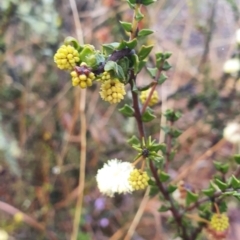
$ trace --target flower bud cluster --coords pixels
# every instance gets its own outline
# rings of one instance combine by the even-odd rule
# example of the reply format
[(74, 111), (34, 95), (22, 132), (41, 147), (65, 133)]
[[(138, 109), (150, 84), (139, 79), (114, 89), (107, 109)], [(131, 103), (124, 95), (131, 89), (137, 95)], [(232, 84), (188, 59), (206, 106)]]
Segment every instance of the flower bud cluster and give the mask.
[(229, 219), (225, 214), (221, 214), (217, 213), (215, 215), (214, 213), (209, 224), (208, 233), (211, 237), (211, 238), (215, 240), (220, 239), (224, 239), (226, 238), (229, 227)]
[(99, 80), (103, 82), (104, 81), (112, 79), (111, 78), (111, 76), (109, 72), (105, 71), (104, 71), (100, 77)]
[(144, 172), (138, 169), (135, 169), (130, 173), (129, 182), (132, 187), (134, 191), (135, 190), (145, 189), (148, 185), (149, 178), (146, 172), (144, 170)]
[(54, 56), (54, 61), (60, 69), (65, 70), (72, 70), (76, 65), (76, 63), (80, 61), (79, 54), (77, 50), (73, 47), (70, 45), (62, 45), (57, 51), (55, 55)]
[(124, 84), (120, 82), (117, 78), (113, 79), (110, 79), (103, 82), (101, 86), (100, 93), (101, 98), (105, 101), (107, 101), (111, 103), (112, 104), (120, 102), (124, 97), (125, 93), (126, 94), (124, 86)]
[[(156, 90), (154, 90), (154, 91), (149, 102), (148, 101), (148, 106), (152, 106), (156, 104), (159, 100), (159, 98), (158, 94)], [(151, 89), (147, 89), (149, 90), (143, 91), (141, 92), (140, 99), (143, 104), (145, 103), (151, 91)]]
[(91, 72), (91, 71), (85, 63), (83, 63), (79, 66), (77, 66), (73, 69), (75, 70), (71, 72), (72, 80), (72, 85), (75, 86), (79, 86), (83, 89), (87, 87), (88, 87), (92, 86), (92, 82), (95, 78), (95, 76), (93, 72)]

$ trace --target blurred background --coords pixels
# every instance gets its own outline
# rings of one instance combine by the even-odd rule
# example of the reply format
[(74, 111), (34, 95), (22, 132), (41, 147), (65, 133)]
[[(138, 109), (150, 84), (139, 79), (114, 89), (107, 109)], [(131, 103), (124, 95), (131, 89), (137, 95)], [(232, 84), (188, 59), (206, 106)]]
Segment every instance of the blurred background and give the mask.
[[(79, 173), (80, 137), (79, 100), (80, 92), (78, 88), (72, 88), (69, 74), (58, 70), (53, 60), (53, 55), (67, 36), (77, 37), (70, 1), (38, 0), (1, 0), (0, 5), (0, 239), (40, 239), (70, 239), (76, 202)], [(223, 130), (228, 122), (240, 123), (239, 112), (240, 92), (240, 67), (225, 63), (230, 59), (240, 59), (240, 48), (236, 41), (236, 31), (240, 26), (240, 0), (159, 0), (143, 10), (145, 17), (141, 24), (142, 28), (151, 28), (156, 32), (148, 38), (145, 44), (155, 44), (149, 65), (153, 64), (154, 51), (169, 51), (173, 53), (170, 61), (173, 67), (168, 73), (169, 79), (158, 90), (161, 100), (154, 109), (159, 118), (164, 109), (173, 108), (181, 111), (183, 116), (176, 124), (182, 131), (178, 145), (178, 152), (169, 172), (175, 181), (183, 179), (197, 190), (208, 187), (209, 180), (214, 173), (213, 160), (232, 163), (231, 155), (239, 150), (236, 145), (222, 138)], [(142, 191), (133, 195), (119, 195), (112, 199), (102, 196), (97, 189), (95, 177), (98, 168), (109, 159), (116, 158), (131, 162), (136, 153), (126, 144), (126, 139), (137, 133), (134, 120), (122, 116), (117, 110), (124, 102), (117, 106), (100, 101), (99, 87), (95, 85), (87, 91), (86, 115), (87, 119), (87, 148), (86, 181), (80, 231), (78, 239), (83, 240), (123, 239), (139, 207), (142, 207), (142, 215), (131, 239), (138, 240), (161, 240), (173, 239), (174, 227), (166, 222), (170, 213), (159, 213), (160, 202), (158, 198), (145, 199)], [(101, 49), (101, 44), (120, 41), (128, 38), (118, 21), (131, 21), (132, 13), (125, 1), (115, 0), (76, 0), (77, 10), (79, 14), (85, 43), (93, 44), (97, 49)], [(239, 204), (234, 201), (229, 201), (229, 214), (231, 227), (228, 239), (240, 240), (240, 217)], [(158, 118), (147, 124), (147, 132), (155, 138), (159, 139), (160, 122)], [(144, 71), (138, 77), (138, 84), (143, 85), (151, 81)], [(125, 102), (131, 101), (129, 92)], [(164, 136), (160, 135), (160, 139), (164, 142)]]

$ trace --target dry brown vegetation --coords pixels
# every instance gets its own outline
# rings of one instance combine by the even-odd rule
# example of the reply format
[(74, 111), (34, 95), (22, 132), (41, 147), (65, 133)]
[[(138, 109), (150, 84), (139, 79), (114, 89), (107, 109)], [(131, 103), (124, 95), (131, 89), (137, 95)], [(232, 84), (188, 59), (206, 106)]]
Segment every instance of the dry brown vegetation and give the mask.
[[(53, 61), (53, 55), (66, 36), (78, 37), (77, 30), (83, 34), (85, 43), (90, 43), (100, 48), (102, 43), (120, 40), (126, 36), (117, 21), (122, 20), (131, 20), (132, 12), (124, 1), (110, 0), (76, 0), (76, 8), (80, 16), (81, 28), (76, 29), (70, 1), (31, 0), (19, 1), (2, 0), (0, 6), (0, 126), (0, 228), (6, 230), (13, 239), (70, 239), (72, 230), (76, 199), (78, 198), (79, 161), (81, 149), (80, 120), (80, 89), (73, 88), (68, 75), (57, 69)], [(158, 117), (165, 108), (174, 108), (180, 110), (184, 116), (176, 123), (183, 132), (179, 139), (179, 149), (175, 159), (174, 167), (169, 170), (174, 181), (184, 180), (192, 186), (196, 191), (207, 186), (214, 171), (212, 160), (231, 161), (231, 155), (237, 150), (222, 138), (222, 131), (227, 122), (239, 118), (240, 85), (236, 78), (223, 74), (222, 69), (223, 63), (236, 53), (235, 30), (240, 27), (239, 12), (233, 5), (240, 6), (240, 0), (205, 0), (201, 1), (187, 0), (160, 0), (146, 10), (143, 26), (149, 26), (156, 31), (147, 41), (155, 45), (155, 50), (172, 51), (171, 63), (174, 67), (169, 72), (169, 80), (158, 90), (163, 102), (155, 107)], [(168, 213), (161, 214), (157, 211), (161, 204), (157, 198), (148, 199), (147, 195), (142, 192), (131, 195), (117, 196), (112, 199), (102, 196), (97, 189), (95, 177), (98, 168), (108, 159), (117, 158), (130, 161), (135, 152), (126, 144), (126, 139), (136, 133), (134, 119), (126, 119), (116, 110), (120, 107), (101, 101), (96, 85), (87, 90), (85, 113), (86, 117), (87, 143), (86, 158), (86, 173), (80, 233), (77, 239), (115, 240), (119, 239), (148, 240), (162, 240), (173, 239), (173, 228), (167, 223)], [(229, 240), (239, 240), (239, 204), (231, 200), (229, 213), (231, 224)], [(159, 139), (159, 118), (148, 124), (148, 133)], [(13, 217), (20, 210), (24, 215), (23, 222), (17, 223)], [(144, 84), (149, 80), (144, 72), (139, 78), (139, 84)], [(159, 140), (164, 141), (162, 134)]]

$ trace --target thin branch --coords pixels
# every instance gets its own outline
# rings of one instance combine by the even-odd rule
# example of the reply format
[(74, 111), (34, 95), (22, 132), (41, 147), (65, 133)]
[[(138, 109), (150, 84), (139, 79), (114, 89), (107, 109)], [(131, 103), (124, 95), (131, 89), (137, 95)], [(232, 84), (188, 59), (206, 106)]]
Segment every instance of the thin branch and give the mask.
[(18, 209), (7, 203), (0, 201), (0, 210), (1, 210), (5, 212), (14, 216), (16, 214), (22, 214), (23, 218), (23, 221), (34, 228), (40, 231), (45, 232), (49, 239), (54, 240), (58, 239), (57, 238), (55, 233), (46, 230), (46, 229), (44, 225), (38, 222), (32, 217), (22, 212)]
[(170, 209), (179, 229), (179, 233), (181, 237), (182, 236), (184, 240), (191, 240), (191, 238), (189, 238), (186, 231), (186, 227), (182, 224), (182, 216), (179, 212), (177, 208), (176, 208), (172, 199), (167, 191), (160, 180), (156, 169), (154, 165), (152, 160), (150, 160), (149, 163), (150, 168), (156, 183), (158, 188), (163, 195), (165, 199), (166, 200), (170, 203), (171, 207)]
[[(86, 156), (86, 144), (87, 146), (86, 137), (87, 128), (86, 119), (85, 109), (86, 103), (86, 89), (81, 89), (80, 94), (80, 103), (79, 107), (80, 113), (80, 133), (81, 137), (80, 146), (81, 151), (80, 156), (80, 164), (79, 162), (80, 167), (78, 192), (78, 196), (76, 204), (76, 208), (75, 213), (73, 225), (73, 231), (71, 236), (71, 240), (77, 240), (81, 215), (82, 214), (83, 194), (84, 189), (85, 185), (85, 178)], [(75, 24), (76, 31), (77, 37), (80, 43), (83, 44), (83, 37), (80, 19), (77, 8), (75, 0), (68, 0), (70, 1), (71, 9), (72, 11)]]

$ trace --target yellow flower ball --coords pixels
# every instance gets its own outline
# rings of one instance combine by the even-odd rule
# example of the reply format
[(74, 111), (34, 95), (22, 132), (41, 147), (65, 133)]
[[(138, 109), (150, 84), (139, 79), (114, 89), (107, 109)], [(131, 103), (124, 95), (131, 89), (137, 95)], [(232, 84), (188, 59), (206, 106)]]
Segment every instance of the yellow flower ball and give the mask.
[(14, 217), (14, 221), (17, 223), (19, 223), (23, 221), (24, 217), (22, 213), (19, 212), (15, 214)]
[(111, 77), (110, 73), (105, 71), (104, 73), (103, 71), (103, 75), (102, 73), (100, 80), (104, 81), (112, 79), (111, 78)]
[(55, 55), (54, 56), (54, 61), (60, 69), (65, 70), (72, 70), (76, 65), (76, 63), (80, 61), (79, 54), (77, 50), (73, 47), (70, 45), (62, 45), (57, 51)]
[(79, 74), (75, 71), (73, 71), (71, 72), (72, 80), (72, 85), (74, 86), (78, 86), (83, 89), (88, 87), (92, 86), (93, 81), (95, 78), (95, 77), (94, 73), (90, 72), (88, 75), (84, 74)]
[(144, 170), (144, 172), (140, 170), (136, 169), (135, 169), (130, 173), (129, 182), (130, 184), (134, 190), (137, 190), (144, 189), (148, 186), (148, 182), (149, 178), (146, 172)]
[(119, 80), (115, 78), (116, 79), (111, 80), (107, 80), (102, 83), (100, 91), (100, 95), (102, 99), (111, 103), (112, 104), (114, 104), (119, 102), (123, 99), (125, 94), (126, 94), (124, 86), (124, 84), (119, 81)]
[[(148, 106), (152, 106), (156, 104), (159, 100), (158, 92), (155, 89), (148, 104)], [(143, 105), (145, 103), (150, 93), (151, 89), (147, 89), (149, 90), (143, 91), (141, 92), (140, 99)]]
[(226, 231), (229, 227), (229, 218), (224, 214), (213, 214), (212, 219), (211, 217), (210, 226), (209, 224), (210, 229), (215, 231), (218, 232), (222, 232)]

